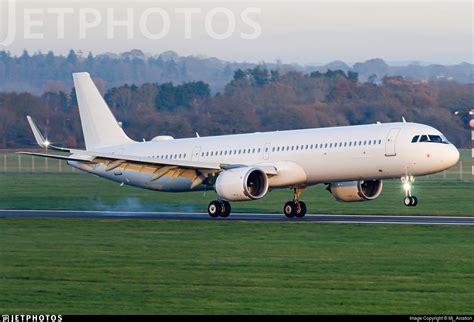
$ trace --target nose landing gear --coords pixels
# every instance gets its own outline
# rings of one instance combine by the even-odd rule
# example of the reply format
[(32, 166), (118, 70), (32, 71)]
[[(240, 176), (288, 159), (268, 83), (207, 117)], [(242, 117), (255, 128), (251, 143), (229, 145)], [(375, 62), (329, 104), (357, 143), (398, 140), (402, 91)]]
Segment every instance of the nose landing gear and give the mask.
[(411, 192), (412, 186), (415, 180), (416, 179), (412, 176), (405, 176), (401, 178), (401, 180), (405, 192), (404, 205), (408, 207), (409, 206), (415, 207), (418, 203), (417, 197), (413, 196), (412, 196)]
[(306, 205), (303, 201), (299, 201), (301, 193), (306, 189), (301, 189), (295, 188), (294, 191), (294, 196), (292, 201), (288, 201), (285, 205), (283, 209), (283, 211), (286, 217), (291, 218), (295, 217), (302, 218), (305, 216), (307, 209)]

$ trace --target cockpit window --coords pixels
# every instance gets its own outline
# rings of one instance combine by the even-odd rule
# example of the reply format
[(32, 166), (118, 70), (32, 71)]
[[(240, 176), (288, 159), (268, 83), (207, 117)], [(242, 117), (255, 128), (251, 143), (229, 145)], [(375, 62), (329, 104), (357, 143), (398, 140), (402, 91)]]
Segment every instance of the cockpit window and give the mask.
[(429, 135), (429, 138), (430, 142), (443, 143), (443, 139), (440, 136), (436, 135)]
[(428, 136), (426, 135), (422, 135), (419, 142), (428, 142)]
[[(413, 137), (412, 142), (412, 143), (421, 142), (427, 142), (438, 143), (449, 144), (449, 143), (445, 137), (441, 135), (417, 135)], [(419, 137), (419, 142), (418, 140)]]

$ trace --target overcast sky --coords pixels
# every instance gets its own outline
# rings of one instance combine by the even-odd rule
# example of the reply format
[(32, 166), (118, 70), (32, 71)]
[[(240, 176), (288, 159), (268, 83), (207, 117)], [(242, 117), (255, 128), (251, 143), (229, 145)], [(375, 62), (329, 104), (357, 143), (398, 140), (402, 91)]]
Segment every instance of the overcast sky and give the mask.
[[(394, 2), (372, 1), (256, 1), (241, 2), (223, 1), (80, 1), (74, 0), (46, 1), (0, 0), (0, 50), (8, 50), (17, 55), (25, 49), (31, 52), (52, 50), (58, 53), (67, 53), (70, 48), (88, 53), (121, 52), (137, 48), (147, 53), (156, 54), (172, 49), (182, 55), (195, 55), (214, 56), (225, 60), (257, 62), (262, 61), (272, 62), (279, 59), (286, 63), (325, 63), (335, 60), (342, 60), (350, 63), (377, 57), (393, 62), (419, 61), (449, 64), (464, 62), (474, 62), (473, 33), (473, 2), (434, 1), (398, 1)], [(13, 5), (7, 8), (8, 1)]]

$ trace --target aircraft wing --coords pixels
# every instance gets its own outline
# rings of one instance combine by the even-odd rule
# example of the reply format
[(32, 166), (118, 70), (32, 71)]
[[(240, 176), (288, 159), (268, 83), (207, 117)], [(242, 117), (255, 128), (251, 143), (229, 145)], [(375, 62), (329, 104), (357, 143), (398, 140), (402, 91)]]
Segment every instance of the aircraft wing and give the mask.
[(83, 150), (77, 150), (71, 149), (70, 152), (74, 152), (70, 155), (53, 154), (30, 152), (17, 152), (18, 154), (31, 155), (43, 157), (73, 161), (85, 161), (97, 163), (102, 163), (99, 161), (124, 161), (121, 163), (132, 163), (159, 166), (174, 166), (183, 168), (213, 170), (222, 170), (225, 168), (219, 163), (201, 162), (181, 160), (167, 160), (136, 156), (132, 156), (109, 153), (94, 152)]
[[(70, 149), (52, 146), (44, 137), (41, 133), (31, 117), (28, 115), (28, 121), (31, 127), (36, 140), (40, 147), (69, 153), (69, 155), (63, 154), (55, 154), (31, 152), (18, 152), (16, 153), (27, 155), (57, 159), (68, 161), (76, 161), (91, 164), (98, 164), (103, 163), (106, 167), (106, 171), (110, 171), (118, 167), (130, 166), (140, 169), (147, 168), (147, 170), (153, 172), (155, 180), (166, 174), (172, 173), (177, 176), (188, 175), (193, 179), (192, 188), (200, 184), (210, 175), (215, 175), (221, 171), (248, 166), (243, 164), (225, 164), (214, 162), (210, 162), (179, 160), (162, 159), (140, 156), (125, 155), (119, 154), (84, 150)], [(255, 165), (251, 167), (259, 168), (270, 176), (278, 174), (276, 167), (267, 164), (259, 166)]]

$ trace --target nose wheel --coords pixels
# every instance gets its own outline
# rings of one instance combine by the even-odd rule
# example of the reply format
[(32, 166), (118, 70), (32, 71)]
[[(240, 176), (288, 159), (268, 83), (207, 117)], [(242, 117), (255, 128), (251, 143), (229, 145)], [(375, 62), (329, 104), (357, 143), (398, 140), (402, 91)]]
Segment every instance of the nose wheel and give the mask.
[(284, 205), (283, 211), (286, 217), (291, 218), (295, 217), (299, 218), (303, 218), (306, 214), (307, 210), (306, 204), (302, 201), (299, 200), (301, 193), (305, 190), (303, 189), (294, 189), (294, 197), (292, 201), (290, 201), (286, 202), (285, 207)]
[(230, 215), (231, 211), (231, 207), (229, 202), (223, 200), (219, 201), (220, 200), (214, 200), (209, 204), (208, 209), (208, 213), (211, 217), (215, 218), (220, 217), (227, 217)]
[(418, 200), (416, 196), (412, 196), (411, 191), (415, 178), (412, 176), (406, 176), (401, 178), (401, 179), (403, 186), (405, 192), (404, 205), (408, 207), (414, 207), (418, 204)]
[(417, 202), (417, 197), (413, 196), (409, 197), (405, 197), (404, 199), (404, 202), (405, 206), (413, 206), (413, 207), (417, 205), (418, 201)]

